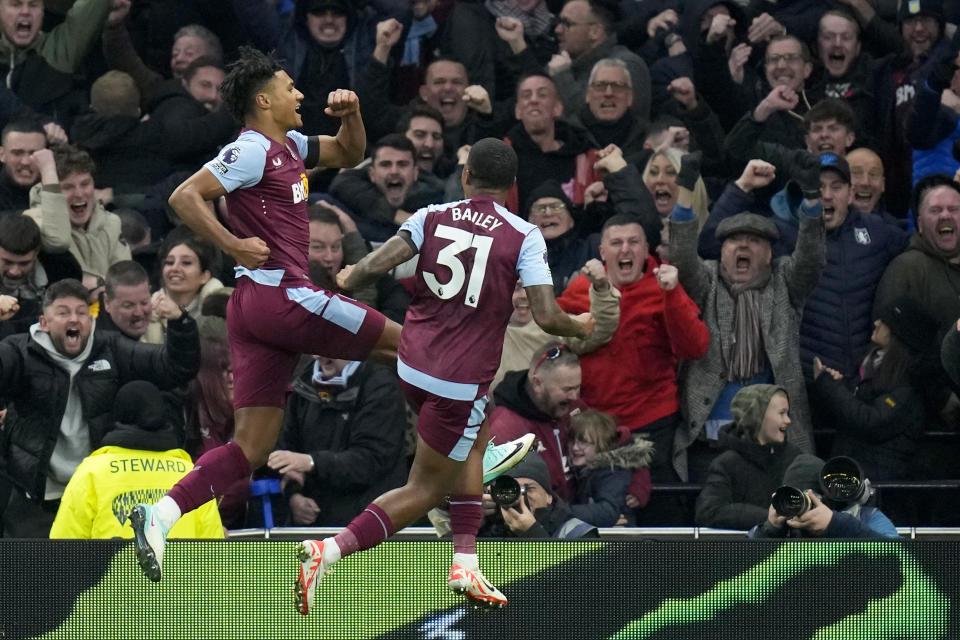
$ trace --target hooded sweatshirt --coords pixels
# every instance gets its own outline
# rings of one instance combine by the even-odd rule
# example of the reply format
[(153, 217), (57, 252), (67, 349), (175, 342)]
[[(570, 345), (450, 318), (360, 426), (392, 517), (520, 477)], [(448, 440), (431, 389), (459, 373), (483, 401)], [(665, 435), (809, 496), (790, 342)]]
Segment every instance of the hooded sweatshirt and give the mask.
[(48, 333), (42, 330), (38, 322), (30, 327), (30, 333), (35, 342), (45, 350), (52, 360), (67, 372), (70, 377), (70, 387), (66, 406), (61, 423), (56, 445), (50, 458), (45, 491), (44, 500), (52, 500), (61, 497), (68, 481), (81, 461), (90, 453), (91, 446), (89, 428), (83, 417), (82, 405), (74, 384), (74, 377), (84, 365), (92, 350), (95, 319), (90, 335), (83, 350), (73, 358), (68, 358), (57, 351)]

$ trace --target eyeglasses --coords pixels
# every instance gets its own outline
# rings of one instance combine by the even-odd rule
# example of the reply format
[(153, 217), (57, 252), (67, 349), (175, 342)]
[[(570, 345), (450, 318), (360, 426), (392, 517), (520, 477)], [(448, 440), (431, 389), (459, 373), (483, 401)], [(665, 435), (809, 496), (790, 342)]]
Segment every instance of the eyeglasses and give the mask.
[(792, 53), (787, 54), (772, 54), (767, 56), (765, 60), (766, 64), (775, 65), (781, 61), (790, 64), (803, 60), (802, 54)]
[(611, 81), (596, 81), (589, 84), (589, 88), (595, 91), (604, 93), (608, 91), (612, 91), (618, 93), (628, 92), (631, 88), (627, 83)]
[(556, 203), (551, 203), (534, 205), (530, 208), (532, 212), (541, 214), (549, 211), (552, 212), (557, 212), (562, 211), (566, 209), (566, 205), (561, 202)]
[(576, 22), (572, 21), (567, 18), (560, 16), (562, 17), (557, 18), (557, 24), (562, 27), (566, 29), (576, 26), (589, 26), (599, 24), (596, 22)]
[(546, 351), (538, 360), (533, 369), (532, 375), (535, 375), (542, 364), (547, 360), (553, 360), (559, 357), (565, 348), (565, 346), (561, 344), (557, 344)]

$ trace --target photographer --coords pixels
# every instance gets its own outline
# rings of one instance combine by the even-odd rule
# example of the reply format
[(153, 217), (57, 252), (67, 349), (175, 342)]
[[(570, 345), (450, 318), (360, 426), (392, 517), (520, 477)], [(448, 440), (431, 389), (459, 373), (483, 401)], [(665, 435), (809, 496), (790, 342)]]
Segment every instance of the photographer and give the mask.
[(539, 454), (531, 450), (521, 462), (486, 487), (483, 499), (485, 522), (478, 535), (487, 537), (548, 538), (563, 538), (599, 537), (597, 528), (575, 517), (567, 503), (550, 489), (550, 475), (546, 464)]
[[(795, 458), (784, 474), (784, 486), (777, 490), (769, 507), (766, 521), (752, 529), (748, 535), (753, 538), (855, 538), (860, 539), (899, 538), (896, 528), (886, 515), (876, 507), (865, 506), (872, 495), (869, 480), (864, 477), (858, 464), (852, 459), (843, 457), (833, 458), (825, 463), (820, 458), (807, 454), (801, 454)], [(792, 494), (789, 500), (782, 500), (784, 490)]]

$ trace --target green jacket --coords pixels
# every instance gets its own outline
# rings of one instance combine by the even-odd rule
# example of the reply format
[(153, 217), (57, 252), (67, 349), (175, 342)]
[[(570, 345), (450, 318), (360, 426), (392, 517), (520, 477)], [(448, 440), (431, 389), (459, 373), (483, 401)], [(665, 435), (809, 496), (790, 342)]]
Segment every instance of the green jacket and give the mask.
[(5, 37), (0, 37), (0, 59), (7, 72), (21, 64), (32, 54), (38, 55), (55, 70), (68, 74), (76, 71), (82, 60), (95, 44), (100, 36), (101, 30), (111, 9), (112, 0), (77, 0), (66, 14), (64, 21), (49, 32), (39, 32), (31, 43), (24, 47), (18, 47), (9, 42)]

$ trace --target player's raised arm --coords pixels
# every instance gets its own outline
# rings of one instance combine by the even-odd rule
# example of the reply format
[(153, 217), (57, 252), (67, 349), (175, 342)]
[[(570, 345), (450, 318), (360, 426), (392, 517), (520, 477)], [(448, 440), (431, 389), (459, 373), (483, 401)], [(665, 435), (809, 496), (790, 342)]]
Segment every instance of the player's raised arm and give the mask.
[[(363, 160), (366, 144), (366, 133), (360, 113), (359, 100), (355, 92), (344, 89), (338, 89), (329, 93), (328, 106), (324, 109), (327, 115), (340, 118), (341, 124), (336, 136), (317, 136), (310, 139), (317, 147), (316, 163), (306, 162), (308, 168), (315, 166), (330, 168), (352, 167)], [(314, 153), (308, 153), (307, 161), (314, 160)]]
[(552, 284), (524, 286), (534, 319), (538, 326), (548, 333), (557, 336), (571, 336), (581, 338), (585, 338), (592, 334), (596, 321), (589, 312), (572, 317), (566, 314), (557, 304)]
[(242, 239), (238, 238), (219, 222), (208, 203), (226, 194), (226, 190), (208, 169), (202, 168), (178, 186), (168, 200), (169, 204), (181, 219), (195, 232), (202, 237), (214, 243), (242, 266), (252, 269), (262, 266), (269, 256), (269, 249), (264, 241), (256, 237)]
[(337, 284), (342, 290), (350, 291), (367, 283), (413, 257), (417, 252), (407, 233), (402, 231), (375, 250), (364, 257), (357, 264), (344, 267), (337, 275)]

